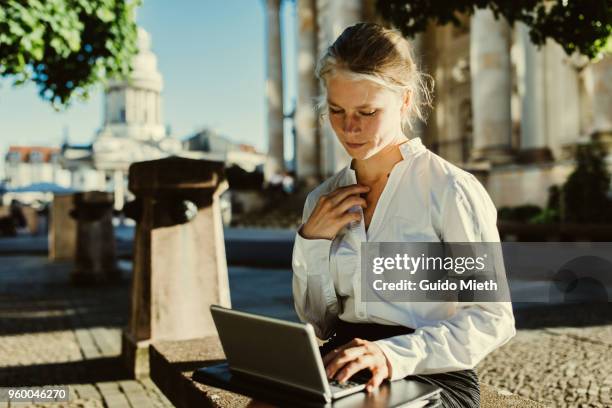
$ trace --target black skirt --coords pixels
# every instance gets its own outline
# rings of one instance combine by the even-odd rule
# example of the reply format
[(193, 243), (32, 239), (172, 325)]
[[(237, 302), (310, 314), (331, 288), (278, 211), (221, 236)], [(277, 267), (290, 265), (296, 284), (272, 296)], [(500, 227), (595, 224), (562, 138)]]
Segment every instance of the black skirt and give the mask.
[[(432, 384), (441, 387), (440, 398), (436, 404), (427, 405), (432, 407), (459, 408), (480, 407), (480, 391), (477, 374), (474, 370), (462, 370), (452, 372), (424, 375), (413, 375), (408, 378)], [(351, 341), (355, 338), (359, 338), (370, 341), (374, 341), (399, 335), (413, 333), (414, 329), (401, 326), (393, 326), (365, 323), (349, 323), (339, 320), (334, 335), (320, 348), (321, 356)]]

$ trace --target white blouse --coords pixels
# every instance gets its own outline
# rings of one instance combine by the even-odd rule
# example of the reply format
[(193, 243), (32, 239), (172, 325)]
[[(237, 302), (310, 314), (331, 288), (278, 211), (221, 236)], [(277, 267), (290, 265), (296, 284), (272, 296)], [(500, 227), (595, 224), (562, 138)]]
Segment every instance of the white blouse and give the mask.
[[(319, 338), (325, 339), (332, 335), (336, 318), (349, 322), (400, 325), (416, 329), (414, 333), (376, 341), (389, 360), (392, 370), (392, 380), (415, 374), (429, 374), (474, 368), (488, 353), (507, 342), (516, 333), (511, 302), (483, 302), (479, 303), (455, 302), (362, 302), (361, 297), (360, 242), (500, 242), (496, 224), (496, 209), (485, 189), (473, 175), (457, 167), (428, 150), (417, 137), (399, 145), (403, 160), (394, 166), (377, 204), (367, 232), (363, 219), (343, 228), (333, 241), (325, 239), (305, 239), (297, 232), (293, 252), (293, 292), (296, 312), (301, 320), (312, 324)], [(357, 182), (355, 171), (348, 165), (311, 192), (306, 199), (303, 214), (303, 223), (308, 219), (321, 195)]]

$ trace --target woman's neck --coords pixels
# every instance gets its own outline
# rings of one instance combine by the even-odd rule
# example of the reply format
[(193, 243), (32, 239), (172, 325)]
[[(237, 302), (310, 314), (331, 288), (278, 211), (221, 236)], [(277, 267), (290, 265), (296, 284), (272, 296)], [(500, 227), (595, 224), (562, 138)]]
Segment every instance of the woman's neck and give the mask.
[(378, 153), (364, 160), (353, 159), (350, 167), (355, 170), (358, 179), (358, 183), (368, 185), (374, 184), (382, 180), (386, 180), (392, 169), (395, 165), (403, 159), (398, 146), (409, 139), (402, 137), (390, 143)]

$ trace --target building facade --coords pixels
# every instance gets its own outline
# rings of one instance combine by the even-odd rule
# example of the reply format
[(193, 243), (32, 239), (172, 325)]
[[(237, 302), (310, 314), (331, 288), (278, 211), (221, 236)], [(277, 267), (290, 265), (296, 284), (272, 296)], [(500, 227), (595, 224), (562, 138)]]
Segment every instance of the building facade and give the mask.
[(255, 147), (251, 145), (236, 143), (228, 138), (218, 134), (214, 131), (210, 129), (203, 129), (195, 134), (184, 139), (183, 144), (183, 156), (212, 160), (223, 161), (227, 168), (236, 165), (249, 172), (259, 172), (264, 173), (268, 157), (264, 154), (256, 151)]
[(64, 144), (61, 157), (62, 165), (73, 174), (74, 187), (83, 190), (98, 190), (115, 191), (115, 209), (122, 209), (129, 193), (127, 189), (127, 177), (129, 165), (135, 162), (157, 159), (180, 153), (182, 147), (180, 141), (167, 134), (162, 115), (162, 100), (163, 78), (157, 67), (157, 58), (151, 50), (151, 40), (149, 35), (144, 29), (138, 28), (138, 52), (133, 61), (133, 70), (129, 78), (121, 81), (110, 80), (105, 91), (103, 122), (91, 145), (79, 146)]
[(64, 187), (68, 187), (71, 185), (70, 172), (62, 168), (60, 161), (60, 149), (58, 148), (35, 146), (10, 146), (5, 157), (5, 187), (8, 189), (15, 189), (45, 183), (54, 184)]
[[(433, 109), (426, 124), (422, 124), (409, 137), (420, 136), (430, 149), (450, 161), (478, 175), (498, 207), (528, 204), (545, 205), (549, 186), (563, 183), (573, 168), (572, 153), (576, 144), (591, 140), (602, 140), (611, 153), (612, 117), (612, 56), (594, 63), (587, 63), (576, 57), (568, 57), (559, 45), (549, 40), (541, 49), (531, 43), (527, 28), (520, 23), (511, 28), (504, 20), (496, 20), (489, 10), (478, 10), (474, 15), (462, 17), (460, 26), (429, 26), (426, 31), (411, 39), (417, 64), (435, 79), (435, 96)], [(321, 92), (314, 78), (314, 68), (319, 57), (345, 27), (360, 21), (372, 21), (387, 25), (375, 12), (375, 0), (297, 0), (299, 90), (296, 117), (296, 156), (298, 180), (309, 186), (348, 165), (349, 158), (326, 123), (320, 124), (312, 102)], [(612, 156), (609, 152), (608, 159), (612, 166)]]

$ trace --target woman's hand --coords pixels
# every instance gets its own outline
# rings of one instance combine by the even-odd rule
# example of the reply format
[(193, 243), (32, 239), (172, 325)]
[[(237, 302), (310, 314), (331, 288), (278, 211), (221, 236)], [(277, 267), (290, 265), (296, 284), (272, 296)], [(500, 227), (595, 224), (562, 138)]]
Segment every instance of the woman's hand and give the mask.
[(342, 187), (330, 193), (322, 195), (319, 199), (308, 220), (301, 228), (300, 233), (305, 239), (326, 239), (333, 240), (338, 232), (346, 225), (353, 221), (359, 221), (361, 217), (360, 213), (347, 211), (355, 206), (367, 207), (366, 199), (360, 197), (360, 194), (368, 192), (370, 188), (362, 185), (354, 184), (348, 186)]
[(343, 382), (347, 380), (359, 371), (363, 369), (368, 369), (372, 372), (372, 377), (366, 385), (366, 390), (370, 392), (377, 388), (386, 379), (391, 377), (391, 369), (389, 361), (378, 345), (369, 341), (356, 338), (350, 342), (337, 349), (330, 352), (323, 357), (327, 377), (331, 379), (334, 378), (339, 382)]

